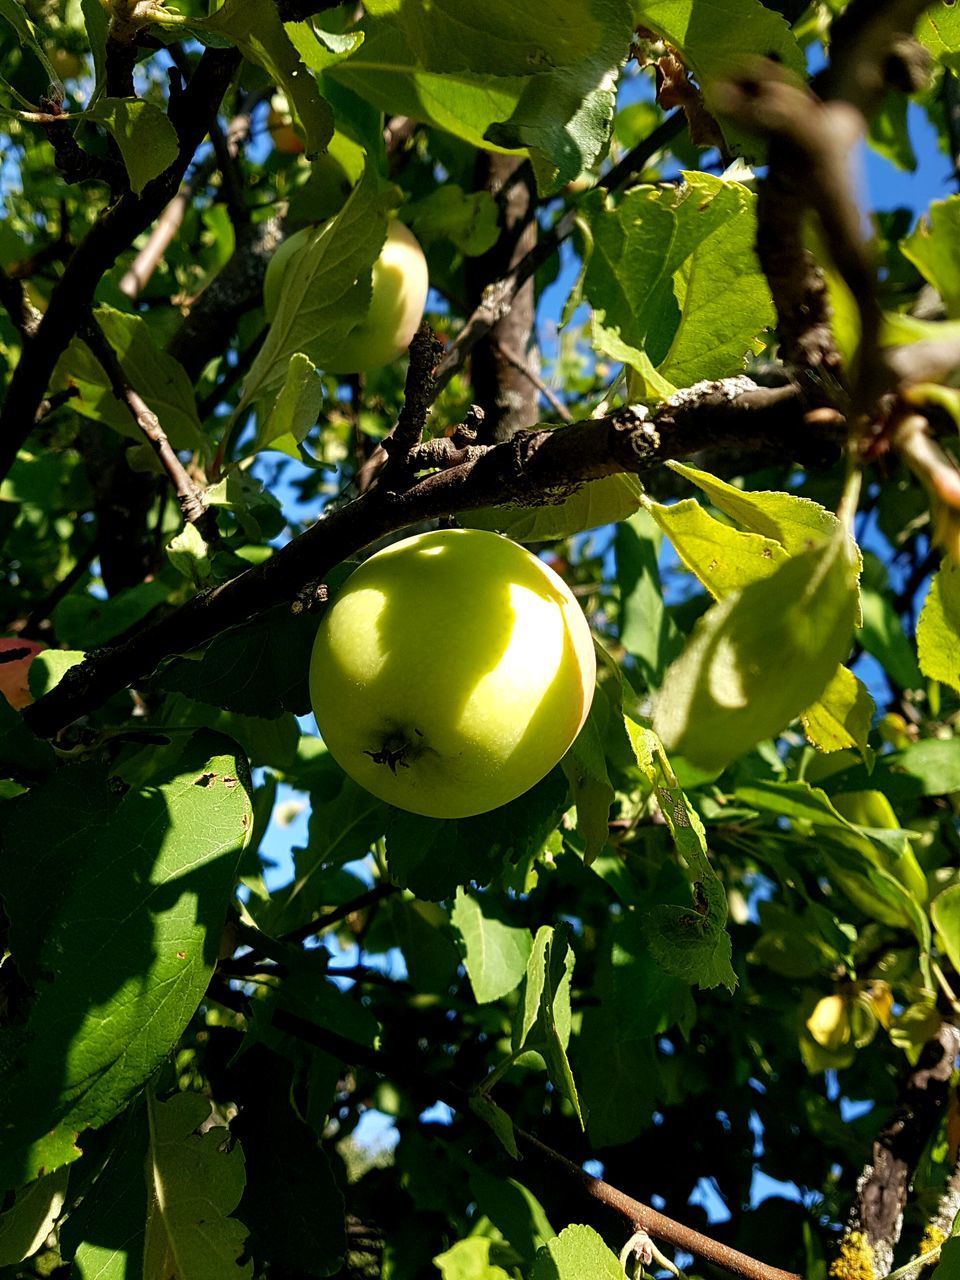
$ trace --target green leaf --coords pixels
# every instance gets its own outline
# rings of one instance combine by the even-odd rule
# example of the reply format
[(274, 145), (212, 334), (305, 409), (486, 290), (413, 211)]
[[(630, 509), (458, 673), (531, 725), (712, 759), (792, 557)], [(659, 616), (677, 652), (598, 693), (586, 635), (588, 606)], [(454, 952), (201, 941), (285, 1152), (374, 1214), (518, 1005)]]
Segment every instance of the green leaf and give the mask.
[[(960, 1276), (960, 1239), (953, 1238), (945, 1241), (941, 1248), (939, 1261), (931, 1276), (931, 1280), (958, 1280)], [(952, 1235), (956, 1237), (956, 1223)]]
[(464, 963), (477, 1002), (483, 1004), (498, 1000), (516, 988), (524, 977), (532, 945), (529, 929), (513, 927), (505, 923), (493, 913), (493, 904), (488, 898), (467, 894), (461, 886), (457, 891), (451, 919), (461, 938), (464, 950)]
[(209, 544), (205, 540), (195, 524), (186, 522), (182, 530), (167, 544), (165, 549), (170, 562), (177, 571), (191, 583), (195, 590), (200, 590), (208, 583), (212, 573)]
[(101, 647), (145, 618), (168, 599), (169, 587), (162, 582), (154, 578), (121, 591), (106, 600), (89, 594), (69, 593), (55, 609), (53, 616), (57, 637), (72, 649), (87, 651)]
[(29, 668), (28, 679), (31, 694), (35, 700), (55, 687), (69, 669), (81, 663), (85, 657), (84, 651), (71, 650), (47, 649), (36, 655)]
[(847, 668), (840, 665), (818, 700), (800, 715), (808, 740), (820, 751), (826, 753), (853, 748), (866, 758), (868, 751), (868, 739), (876, 707), (873, 699), (864, 684)]
[(263, 914), (262, 927), (275, 934), (287, 932), (314, 916), (320, 906), (324, 871), (365, 856), (375, 840), (383, 834), (389, 815), (388, 807), (344, 775), (341, 786), (332, 798), (318, 795), (313, 798), (307, 848), (295, 850), (296, 877), (291, 884), (273, 897), (268, 911)]
[(869, 916), (895, 926), (912, 928), (925, 950), (929, 944), (929, 931), (924, 908), (927, 895), (926, 880), (904, 831), (860, 827), (843, 815), (822, 790), (804, 782), (779, 783), (757, 780), (737, 787), (737, 797), (752, 807), (778, 815), (815, 832), (824, 844), (820, 847), (833, 875), (849, 898)]
[(960, 790), (960, 738), (944, 739), (931, 738), (911, 745), (891, 758), (891, 763), (898, 772), (902, 771), (919, 780), (923, 795), (930, 796), (946, 795)]
[(531, 1264), (538, 1249), (556, 1234), (540, 1202), (528, 1187), (516, 1180), (478, 1168), (470, 1176), (470, 1190), (480, 1211), (489, 1218), (527, 1265)]
[(604, 695), (597, 690), (589, 715), (577, 738), (561, 761), (561, 766), (570, 785), (572, 798), (577, 810), (577, 831), (584, 841), (584, 860), (588, 866), (599, 854), (607, 843), (610, 810), (615, 798), (615, 790), (610, 780), (605, 756), (602, 729), (609, 717), (609, 705)]
[(637, 662), (647, 687), (651, 689), (659, 688), (664, 671), (682, 648), (682, 638), (664, 604), (658, 561), (661, 534), (649, 511), (641, 510), (618, 525), (615, 536), (617, 578), (620, 594), (619, 630), (621, 643)]
[(323, 401), (323, 387), (312, 362), (303, 353), (295, 353), (290, 357), (284, 382), (270, 411), (258, 425), (256, 437), (248, 452), (255, 453), (265, 449), (280, 450), (299, 461), (300, 457), (298, 446), (305, 438), (311, 428), (317, 421)]
[(947, 888), (933, 899), (930, 909), (931, 918), (951, 964), (956, 971), (960, 971), (960, 885), (955, 884)]
[(472, 883), (482, 887), (510, 867), (520, 865), (540, 851), (568, 806), (568, 786), (560, 770), (556, 768), (530, 791), (494, 811), (471, 818), (447, 821), (427, 818), (392, 809), (386, 832), (388, 862), (392, 880), (423, 898), (442, 899), (452, 896), (458, 885)]
[[(5, 854), (0, 889), (10, 923), (9, 947), (24, 978), (37, 990), (24, 1028), (7, 1028), (0, 1036), (0, 1053), (9, 1082), (0, 1102), (0, 1124), (5, 1136), (0, 1158), (0, 1186), (14, 1186), (76, 1158), (75, 1136), (88, 1126), (100, 1126), (116, 1115), (159, 1065), (182, 1034), (205, 991), (217, 957), (223, 922), (250, 822), (248, 769), (224, 740), (202, 732), (190, 739), (162, 776), (120, 795), (97, 766), (80, 764), (63, 768), (49, 781), (3, 807), (0, 824)], [(38, 828), (48, 832), (40, 850), (35, 839)]]
[(515, 1136), (513, 1123), (509, 1115), (485, 1094), (477, 1093), (470, 1096), (469, 1103), (471, 1111), (487, 1124), (510, 1156), (515, 1159), (520, 1158)]
[(425, 120), (481, 148), (522, 150), (530, 155), (541, 191), (556, 188), (593, 164), (607, 143), (613, 114), (615, 73), (630, 44), (631, 18), (626, 0), (560, 0), (551, 7), (550, 22), (543, 22), (537, 12), (501, 1), (471, 10), (468, 17), (454, 0), (444, 0), (432, 7), (428, 23), (415, 7), (380, 4), (368, 6), (367, 39), (358, 51), (332, 68), (330, 75), (383, 110)]
[(917, 159), (910, 139), (908, 117), (909, 98), (899, 90), (888, 90), (879, 109), (872, 114), (869, 123), (868, 141), (875, 151), (903, 171), (916, 172)]
[(960, 196), (955, 195), (932, 203), (926, 216), (921, 218), (912, 233), (900, 242), (900, 249), (906, 258), (913, 263), (924, 277), (939, 293), (951, 318), (960, 317), (960, 265), (956, 253), (956, 245), (960, 230)]
[(942, 682), (960, 691), (960, 567), (951, 558), (945, 558), (933, 579), (918, 622), (917, 643), (920, 669), (928, 678)]
[(72, 1208), (60, 1229), (60, 1251), (65, 1258), (73, 1257), (73, 1270), (78, 1280), (138, 1280), (143, 1274), (143, 1249), (147, 1203), (145, 1164), (149, 1141), (145, 1100), (140, 1096), (118, 1123), (118, 1132), (114, 1134), (106, 1163), (97, 1176), (91, 1192)]
[(221, 7), (205, 20), (190, 19), (186, 25), (203, 42), (219, 43), (225, 39), (239, 48), (248, 60), (263, 68), (282, 89), (302, 122), (306, 133), (306, 149), (309, 157), (324, 152), (333, 135), (334, 123), (330, 105), (321, 97), (315, 77), (308, 72), (280, 17), (274, 0), (225, 0)]
[(196, 700), (231, 711), (275, 719), (288, 711), (298, 716), (308, 714), (311, 708), (307, 677), (310, 657), (317, 625), (317, 615), (304, 612), (294, 615), (288, 606), (279, 606), (260, 615), (250, 622), (222, 633), (202, 653), (173, 660), (154, 677), (153, 684), (162, 689), (181, 692)]
[(856, 569), (849, 556), (845, 540), (837, 538), (815, 550), (792, 556), (770, 577), (732, 593), (711, 608), (697, 624), (685, 650), (668, 671), (656, 706), (654, 726), (666, 747), (705, 769), (720, 769), (764, 739), (777, 734), (821, 696), (850, 647), (856, 613)]
[(686, 568), (695, 575), (715, 599), (721, 599), (748, 584), (770, 578), (790, 557), (778, 542), (756, 533), (744, 532), (722, 523), (707, 512), (696, 499), (690, 498), (668, 506), (652, 503), (647, 506), (650, 515), (669, 538), (679, 558)]
[(49, 78), (51, 85), (62, 93), (63, 86), (54, 68), (36, 37), (34, 26), (22, 0), (0, 0), (0, 17), (12, 26), (21, 45), (28, 49), (39, 61)]
[(585, 1225), (570, 1225), (538, 1251), (531, 1275), (531, 1280), (590, 1280), (623, 1280), (624, 1272), (616, 1255), (611, 1251), (593, 1228)]
[(43, 775), (52, 771), (56, 763), (56, 757), (52, 746), (46, 741), (35, 737), (27, 727), (19, 713), (9, 704), (4, 696), (0, 695), (0, 777), (27, 775)]
[(541, 926), (538, 930), (528, 962), (524, 985), (513, 1023), (512, 1048), (515, 1055), (528, 1050), (539, 1052), (544, 1059), (551, 1082), (571, 1103), (582, 1128), (584, 1119), (566, 1051), (570, 1035), (570, 986), (575, 959), (563, 929)]
[(281, 1064), (275, 1055), (258, 1052), (244, 1055), (247, 1067), (253, 1061), (263, 1065), (232, 1128), (242, 1144), (246, 1170), (246, 1186), (238, 1214), (249, 1230), (254, 1255), (269, 1258), (273, 1267), (286, 1269), (292, 1275), (323, 1277), (340, 1270), (346, 1248), (344, 1200), (328, 1158), (312, 1129), (305, 1123), (290, 1104), (292, 1082), (289, 1069), (276, 1070)]
[[(202, 432), (192, 386), (184, 368), (157, 345), (146, 322), (142, 317), (125, 313), (108, 306), (99, 306), (94, 313), (107, 341), (115, 352), (128, 383), (135, 388), (156, 415), (175, 450), (206, 451), (209, 443)], [(80, 393), (69, 402), (72, 410), (94, 420), (104, 422), (122, 434), (142, 444), (143, 436), (126, 407), (114, 396), (103, 368), (84, 343), (75, 338), (59, 362), (54, 375), (55, 389), (76, 388)]]
[(917, 38), (927, 47), (938, 61), (955, 71), (960, 71), (960, 14), (957, 10), (954, 0), (934, 0), (921, 18), (916, 29)]
[(150, 1139), (147, 1161), (148, 1194), (143, 1280), (166, 1280), (173, 1274), (180, 1280), (226, 1280), (230, 1277), (253, 1277), (253, 1261), (240, 1265), (238, 1259), (244, 1249), (247, 1232), (242, 1224), (229, 1216), (240, 1202), (245, 1183), (244, 1156), (239, 1144), (228, 1151), (222, 1148), (228, 1132), (223, 1126), (206, 1126), (210, 1116), (210, 1101), (199, 1094), (181, 1093), (161, 1103), (151, 1094), (146, 1097)]
[(559, 490), (556, 502), (534, 507), (506, 505), (461, 513), (460, 522), (467, 527), (485, 529), (501, 532), (518, 542), (540, 542), (557, 540), (579, 532), (624, 520), (639, 509), (642, 497), (642, 488), (634, 476), (618, 474), (587, 482), (579, 486), (572, 495)]
[(913, 646), (905, 635), (901, 621), (888, 596), (879, 590), (864, 586), (861, 590), (862, 623), (859, 638), (865, 650), (877, 659), (900, 688), (910, 690), (921, 688), (923, 681)]
[(673, 461), (667, 464), (703, 491), (717, 508), (747, 530), (778, 543), (791, 555), (816, 549), (841, 532), (841, 525), (836, 515), (814, 501), (796, 494), (772, 491), (747, 491), (686, 464)]
[(177, 133), (167, 116), (159, 107), (140, 99), (103, 98), (84, 114), (88, 117), (108, 129), (118, 146), (129, 176), (132, 190), (138, 195), (150, 180), (158, 176), (176, 160), (179, 147)]
[(704, 92), (709, 106), (714, 83), (741, 69), (749, 56), (772, 57), (802, 77), (806, 70), (803, 54), (785, 19), (762, 5), (759, 0), (712, 0), (707, 8), (696, 0), (632, 0), (635, 22), (651, 29), (680, 52)]
[(488, 251), (496, 242), (499, 236), (496, 204), (488, 191), (466, 193), (456, 183), (448, 183), (432, 191), (425, 197), (404, 207), (404, 219), (413, 229), (420, 241), (427, 244), (441, 238), (449, 240), (463, 256), (478, 256)]
[(594, 307), (594, 342), (607, 354), (630, 365), (648, 385), (638, 389), (639, 398), (658, 398), (697, 380), (718, 378), (739, 372), (759, 333), (773, 322), (768, 289), (754, 254), (755, 196), (740, 184), (701, 173), (687, 172), (681, 186), (633, 188), (614, 205), (602, 192), (589, 196), (583, 207), (595, 243), (584, 274), (584, 294)]
[(592, 1144), (599, 1147), (619, 1145), (634, 1139), (649, 1125), (656, 1101), (660, 1076), (654, 1049), (655, 1038), (676, 1026), (686, 1033), (697, 1014), (689, 983), (669, 974), (654, 960), (648, 945), (646, 923), (635, 910), (610, 920), (601, 939), (594, 989), (596, 1003), (587, 1008), (576, 1043), (575, 1064), (588, 1112), (588, 1130)]
[(69, 1170), (64, 1168), (41, 1177), (17, 1193), (14, 1203), (8, 1210), (0, 1215), (0, 1267), (10, 1267), (33, 1255), (41, 1247), (61, 1214), (66, 1198)]
[(489, 1236), (473, 1236), (457, 1242), (445, 1252), (434, 1257), (433, 1262), (444, 1280), (511, 1280), (511, 1274), (491, 1260), (491, 1253), (503, 1248)]
[(336, 367), (336, 357), (353, 328), (364, 319), (370, 307), (372, 266), (382, 249), (386, 235), (389, 205), (395, 198), (389, 191), (381, 191), (374, 175), (368, 172), (352, 193), (338, 214), (314, 231), (307, 243), (291, 258), (278, 311), (245, 382), (237, 418), (255, 401), (275, 400), (288, 378), (291, 357), (298, 355), (321, 368)]

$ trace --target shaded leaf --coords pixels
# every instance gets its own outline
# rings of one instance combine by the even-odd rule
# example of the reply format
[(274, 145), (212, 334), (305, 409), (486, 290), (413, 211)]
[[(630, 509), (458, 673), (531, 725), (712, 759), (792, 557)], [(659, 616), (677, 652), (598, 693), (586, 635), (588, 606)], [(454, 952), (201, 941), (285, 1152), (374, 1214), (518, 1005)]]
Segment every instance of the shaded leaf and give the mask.
[(238, 1260), (245, 1247), (246, 1227), (229, 1216), (240, 1202), (245, 1182), (243, 1153), (239, 1145), (223, 1149), (229, 1131), (219, 1126), (206, 1127), (210, 1114), (210, 1102), (199, 1094), (181, 1093), (162, 1103), (148, 1093), (149, 1149), (147, 1159), (148, 1200), (144, 1249), (143, 1280), (166, 1280), (173, 1274), (180, 1280), (221, 1280), (253, 1276), (253, 1261), (240, 1265)]
[[(9, 1083), (0, 1102), (0, 1124), (5, 1135), (0, 1157), (0, 1186), (14, 1186), (76, 1158), (75, 1138), (86, 1126), (100, 1126), (117, 1114), (158, 1066), (181, 1035), (205, 991), (217, 957), (224, 918), (251, 820), (247, 763), (224, 740), (202, 732), (191, 738), (160, 777), (120, 795), (96, 765), (72, 765), (2, 809), (0, 826), (5, 854), (0, 889), (10, 923), (10, 949), (23, 976), (37, 988), (25, 1027), (0, 1032), (0, 1054)], [(41, 827), (50, 834), (38, 851), (35, 832)]]
[(451, 915), (451, 922), (461, 937), (464, 949), (464, 963), (477, 1002), (482, 1004), (497, 1000), (516, 988), (524, 977), (532, 945), (529, 929), (512, 927), (493, 914), (492, 904), (485, 898), (467, 893), (459, 887)]

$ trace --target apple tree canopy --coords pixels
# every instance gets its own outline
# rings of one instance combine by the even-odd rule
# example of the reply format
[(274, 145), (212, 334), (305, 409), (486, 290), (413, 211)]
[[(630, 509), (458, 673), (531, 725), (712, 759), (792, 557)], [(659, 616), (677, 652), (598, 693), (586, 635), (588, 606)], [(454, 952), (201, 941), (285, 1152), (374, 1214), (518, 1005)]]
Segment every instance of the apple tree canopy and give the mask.
[[(301, 1280), (569, 1280), (669, 1273), (748, 1280), (959, 1280), (960, 1169), (960, 3), (932, 0), (0, 0), (0, 1280)], [(538, 782), (493, 810), (427, 817), (377, 798), (346, 773), (316, 731), (325, 679), (309, 673), (317, 626), (358, 563), (404, 537), (460, 528), (505, 534), (559, 574), (594, 638), (597, 681), (588, 717)], [(404, 615), (403, 593), (369, 616), (394, 667), (458, 723), (454, 673), (476, 691), (509, 646), (508, 626), (455, 634)], [(376, 764), (405, 770), (415, 742), (386, 725)], [(510, 581), (484, 585), (509, 618)], [(505, 694), (470, 723), (509, 718)]]

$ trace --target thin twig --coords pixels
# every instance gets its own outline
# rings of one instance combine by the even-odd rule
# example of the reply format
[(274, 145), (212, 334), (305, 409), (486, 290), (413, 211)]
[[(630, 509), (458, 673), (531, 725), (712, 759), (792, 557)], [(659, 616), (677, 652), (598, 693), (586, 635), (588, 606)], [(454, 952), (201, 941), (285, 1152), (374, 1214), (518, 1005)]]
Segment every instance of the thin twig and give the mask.
[(567, 423), (575, 421), (568, 407), (544, 381), (523, 359), (518, 353), (501, 341), (497, 340), (495, 344), (504, 358), (527, 378), (545, 398), (560, 418)]
[[(683, 1224), (631, 1197), (605, 1181), (587, 1174), (582, 1168), (522, 1129), (513, 1128), (518, 1143), (579, 1184), (586, 1193), (627, 1220), (634, 1228), (641, 1227), (665, 1244), (691, 1253), (744, 1280), (801, 1280), (797, 1275), (768, 1265)], [(368, 1048), (276, 1006), (271, 1013), (273, 1026), (354, 1066), (361, 1066), (436, 1100), (440, 1098), (456, 1110), (467, 1113), (471, 1094), (455, 1082), (432, 1074), (407, 1056), (395, 1058), (383, 1050)], [(245, 1016), (249, 1015), (249, 1000), (220, 981), (215, 980), (210, 989), (212, 999)]]
[(157, 416), (127, 379), (119, 360), (95, 319), (91, 317), (81, 325), (80, 334), (107, 374), (114, 395), (127, 409), (136, 425), (149, 442), (168, 476), (178, 500), (183, 518), (199, 527), (209, 524), (209, 512), (199, 488), (191, 478), (169, 440)]
[(32, 429), (57, 361), (77, 332), (100, 281), (119, 256), (158, 215), (176, 190), (241, 57), (235, 49), (206, 49), (187, 89), (170, 103), (169, 116), (179, 139), (178, 157), (163, 174), (149, 182), (139, 196), (128, 192), (104, 209), (70, 259), (54, 290), (33, 342), (25, 346), (10, 382), (0, 416), (0, 479), (6, 476)]
[(389, 883), (381, 882), (371, 889), (292, 930), (280, 936), (277, 941), (289, 945), (299, 943), (317, 935), (355, 913), (363, 910), (399, 892), (399, 887)]
[[(122, 278), (119, 287), (126, 296), (132, 299), (138, 297), (156, 270), (181, 226), (195, 194), (206, 185), (218, 164), (217, 152), (213, 150), (183, 181), (179, 190), (162, 211), (147, 240)], [(227, 129), (224, 141), (227, 155), (234, 158), (249, 135), (254, 108), (262, 101), (266, 90), (249, 94)]]

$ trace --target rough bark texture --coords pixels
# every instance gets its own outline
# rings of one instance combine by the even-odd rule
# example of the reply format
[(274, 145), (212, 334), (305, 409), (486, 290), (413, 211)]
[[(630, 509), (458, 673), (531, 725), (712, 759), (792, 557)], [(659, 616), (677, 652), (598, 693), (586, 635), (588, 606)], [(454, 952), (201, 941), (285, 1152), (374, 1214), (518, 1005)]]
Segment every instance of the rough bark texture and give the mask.
[[(517, 430), (534, 425), (539, 419), (539, 392), (537, 386), (517, 365), (524, 361), (535, 377), (539, 374), (539, 356), (535, 336), (535, 301), (534, 282), (531, 276), (519, 289), (508, 312), (474, 348), (471, 367), (475, 401), (484, 411), (483, 442), (498, 443), (510, 439)], [(477, 164), (477, 189), (483, 188), (500, 201), (502, 233), (492, 250), (469, 263), (468, 280), (473, 305), (477, 305), (487, 285), (503, 276), (537, 245), (537, 225), (533, 210), (532, 182), (510, 181), (522, 162), (517, 157), (480, 153)]]

